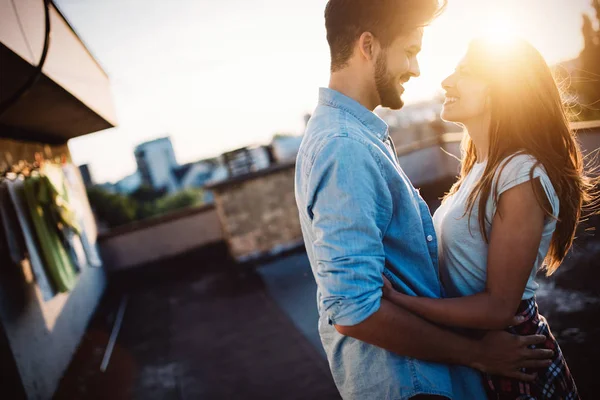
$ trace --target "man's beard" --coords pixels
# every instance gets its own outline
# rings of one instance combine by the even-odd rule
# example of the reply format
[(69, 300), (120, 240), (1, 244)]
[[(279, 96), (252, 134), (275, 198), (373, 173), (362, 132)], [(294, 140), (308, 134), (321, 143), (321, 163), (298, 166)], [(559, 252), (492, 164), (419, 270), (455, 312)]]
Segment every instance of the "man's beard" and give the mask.
[(388, 73), (387, 62), (384, 55), (380, 55), (376, 60), (375, 73), (375, 79), (376, 89), (379, 95), (381, 102), (381, 106), (392, 109), (397, 110), (401, 109), (403, 107), (404, 103), (398, 90), (398, 81), (394, 79), (393, 75)]

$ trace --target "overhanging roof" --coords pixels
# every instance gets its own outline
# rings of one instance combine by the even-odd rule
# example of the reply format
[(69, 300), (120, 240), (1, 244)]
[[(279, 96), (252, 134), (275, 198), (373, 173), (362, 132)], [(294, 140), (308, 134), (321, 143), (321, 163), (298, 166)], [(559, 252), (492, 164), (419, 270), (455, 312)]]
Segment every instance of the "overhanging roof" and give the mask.
[[(31, 90), (0, 117), (0, 136), (28, 140), (34, 140), (55, 143), (65, 142), (69, 139), (115, 126), (116, 117), (111, 96), (109, 78), (56, 7), (50, 5), (51, 41), (42, 77)], [(15, 2), (16, 12), (10, 0), (0, 0), (0, 102), (12, 96), (27, 80), (33, 73), (42, 53), (44, 38), (44, 8), (42, 0), (20, 0)]]

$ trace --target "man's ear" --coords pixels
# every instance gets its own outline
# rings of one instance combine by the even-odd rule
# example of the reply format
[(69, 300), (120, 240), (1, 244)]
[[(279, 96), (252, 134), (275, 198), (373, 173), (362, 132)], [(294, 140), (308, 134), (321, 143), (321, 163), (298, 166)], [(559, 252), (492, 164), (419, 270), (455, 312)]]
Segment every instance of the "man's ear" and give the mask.
[(361, 55), (365, 60), (371, 61), (375, 59), (379, 48), (379, 44), (375, 37), (374, 37), (372, 33), (368, 32), (363, 32), (359, 38), (358, 43), (358, 48)]

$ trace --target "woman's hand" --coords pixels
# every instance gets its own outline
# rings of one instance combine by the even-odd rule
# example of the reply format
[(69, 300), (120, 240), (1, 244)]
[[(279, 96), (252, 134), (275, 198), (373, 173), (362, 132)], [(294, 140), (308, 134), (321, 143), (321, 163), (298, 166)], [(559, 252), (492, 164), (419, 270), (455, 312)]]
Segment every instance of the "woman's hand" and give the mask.
[(382, 290), (383, 292), (383, 297), (389, 300), (398, 305), (403, 305), (407, 300), (411, 296), (409, 296), (398, 291), (394, 288), (388, 278), (382, 275), (384, 283)]
[(391, 296), (395, 291), (391, 283), (385, 275), (382, 275), (383, 279), (383, 286), (382, 290), (384, 298), (389, 299)]

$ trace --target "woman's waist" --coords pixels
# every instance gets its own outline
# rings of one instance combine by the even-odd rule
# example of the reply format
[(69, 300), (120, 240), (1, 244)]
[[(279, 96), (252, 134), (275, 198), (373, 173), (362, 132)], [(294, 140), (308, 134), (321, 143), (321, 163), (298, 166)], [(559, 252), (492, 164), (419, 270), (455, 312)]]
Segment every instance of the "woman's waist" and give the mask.
[(506, 330), (511, 333), (518, 335), (524, 335), (545, 334), (547, 330), (547, 323), (544, 317), (539, 314), (538, 307), (535, 297), (534, 297), (521, 301), (515, 314), (515, 316), (523, 317), (525, 319), (520, 324), (509, 327)]

